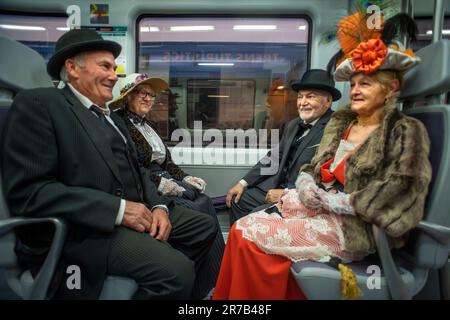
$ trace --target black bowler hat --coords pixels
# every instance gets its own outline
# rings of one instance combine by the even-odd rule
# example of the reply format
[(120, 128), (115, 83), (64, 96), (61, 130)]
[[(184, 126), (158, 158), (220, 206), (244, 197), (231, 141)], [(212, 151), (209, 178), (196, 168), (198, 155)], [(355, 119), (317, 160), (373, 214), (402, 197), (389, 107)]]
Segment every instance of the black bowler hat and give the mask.
[(292, 90), (297, 91), (305, 89), (314, 89), (321, 90), (329, 92), (332, 96), (333, 101), (339, 100), (341, 97), (340, 91), (335, 88), (335, 82), (332, 75), (328, 72), (324, 70), (318, 69), (311, 69), (306, 71), (301, 80), (295, 82), (291, 84)]
[(81, 52), (97, 50), (103, 50), (110, 51), (116, 59), (121, 51), (121, 46), (116, 42), (105, 40), (94, 30), (88, 29), (72, 29), (61, 36), (57, 41), (54, 55), (50, 59), (47, 65), (47, 71), (50, 76), (56, 79), (60, 80), (60, 71), (65, 62), (65, 60), (72, 57)]

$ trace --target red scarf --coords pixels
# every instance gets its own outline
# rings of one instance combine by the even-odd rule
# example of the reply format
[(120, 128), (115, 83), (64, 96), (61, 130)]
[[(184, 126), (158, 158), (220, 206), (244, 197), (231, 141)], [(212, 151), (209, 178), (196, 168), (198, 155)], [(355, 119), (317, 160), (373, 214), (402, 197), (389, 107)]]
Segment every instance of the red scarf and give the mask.
[[(334, 161), (334, 157), (333, 157), (322, 165), (321, 168), (321, 181), (325, 183), (330, 183), (334, 181), (334, 179), (338, 180), (343, 186), (345, 183), (345, 164), (347, 160), (346, 158), (339, 163), (333, 172), (330, 171), (330, 166), (333, 161)], [(351, 125), (347, 130), (343, 139), (343, 140), (347, 140), (347, 138), (351, 130)]]

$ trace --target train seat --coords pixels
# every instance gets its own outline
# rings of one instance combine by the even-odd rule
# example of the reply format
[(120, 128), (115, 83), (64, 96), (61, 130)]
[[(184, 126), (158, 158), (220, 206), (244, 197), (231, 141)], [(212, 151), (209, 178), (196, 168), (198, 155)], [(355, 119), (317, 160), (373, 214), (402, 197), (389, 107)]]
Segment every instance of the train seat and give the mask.
[[(64, 244), (67, 229), (67, 225), (63, 220), (56, 218), (33, 218), (11, 217), (2, 191), (2, 182), (0, 173), (0, 269), (3, 269), (6, 278), (6, 282), (10, 289), (23, 299), (47, 299), (49, 287)], [(2, 72), (0, 74), (0, 121), (7, 119), (7, 113), (17, 92), (23, 89), (29, 89), (39, 87), (53, 87), (51, 80), (46, 71), (45, 61), (37, 52), (14, 40), (0, 36), (0, 64)], [(14, 252), (16, 241), (14, 230), (20, 226), (49, 223), (54, 225), (55, 231), (52, 245), (44, 263), (36, 277), (32, 276), (30, 271), (25, 269), (20, 265)], [(99, 299), (112, 300), (131, 299), (137, 288), (136, 282), (132, 279), (113, 276), (107, 276)], [(0, 122), (0, 129), (2, 128), (2, 123)]]
[[(426, 202), (424, 218), (412, 232), (407, 246), (399, 250), (390, 251), (385, 232), (374, 225), (373, 230), (376, 241), (378, 258), (374, 259), (367, 259), (349, 264), (354, 271), (363, 294), (361, 299), (411, 299), (415, 297), (425, 298), (448, 297), (449, 286), (448, 279), (450, 243), (450, 199), (447, 194), (450, 186), (450, 105), (443, 104), (436, 98), (450, 90), (450, 40), (441, 40), (418, 51), (417, 55), (421, 57), (422, 63), (407, 73), (405, 77), (405, 88), (402, 92), (401, 100), (407, 105), (413, 106), (417, 101), (426, 101), (422, 106), (405, 109), (405, 113), (422, 121), (427, 129), (431, 141), (430, 158), (433, 174)], [(298, 284), (309, 299), (341, 299), (341, 275), (337, 269), (318, 262), (307, 261), (292, 264), (291, 270)], [(374, 285), (371, 265), (379, 265), (381, 271), (378, 285)], [(430, 280), (435, 282), (431, 287), (435, 289), (426, 296), (421, 295)], [(441, 278), (432, 276), (438, 273), (441, 269)]]

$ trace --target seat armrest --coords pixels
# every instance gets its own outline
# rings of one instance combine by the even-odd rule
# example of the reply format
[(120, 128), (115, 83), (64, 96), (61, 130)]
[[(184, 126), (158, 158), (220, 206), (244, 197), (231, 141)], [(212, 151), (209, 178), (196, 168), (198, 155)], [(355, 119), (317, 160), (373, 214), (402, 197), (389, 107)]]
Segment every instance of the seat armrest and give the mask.
[(429, 222), (422, 221), (418, 224), (417, 228), (432, 237), (443, 245), (448, 245), (450, 241), (450, 228), (444, 226)]
[(56, 269), (65, 240), (67, 231), (66, 223), (62, 220), (57, 218), (27, 218), (16, 217), (5, 219), (0, 221), (0, 237), (10, 232), (16, 228), (21, 226), (44, 223), (51, 223), (55, 226), (55, 230), (52, 243), (48, 254), (38, 274), (34, 280), (32, 289), (29, 297), (24, 297), (25, 299), (38, 300), (46, 299), (48, 290)]
[(412, 294), (406, 285), (403, 281), (392, 256), (387, 237), (385, 231), (381, 229), (374, 225), (372, 225), (372, 229), (376, 244), (379, 257), (382, 265), (382, 269), (385, 275), (386, 280), (392, 299), (397, 300), (412, 300)]

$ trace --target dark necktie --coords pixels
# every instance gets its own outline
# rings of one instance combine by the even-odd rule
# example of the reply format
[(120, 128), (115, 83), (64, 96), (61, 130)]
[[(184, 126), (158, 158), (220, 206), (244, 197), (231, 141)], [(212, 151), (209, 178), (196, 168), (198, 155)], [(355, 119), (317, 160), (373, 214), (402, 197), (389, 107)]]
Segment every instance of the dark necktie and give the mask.
[(105, 116), (105, 112), (99, 107), (95, 105), (93, 105), (88, 109), (95, 113), (100, 120), (104, 123), (108, 122)]
[(106, 119), (106, 112), (99, 107), (95, 105), (92, 105), (89, 109), (96, 114), (98, 118), (101, 122), (107, 126), (115, 132), (120, 134), (124, 140), (126, 140), (122, 133), (118, 131), (120, 130), (114, 126), (111, 122)]

